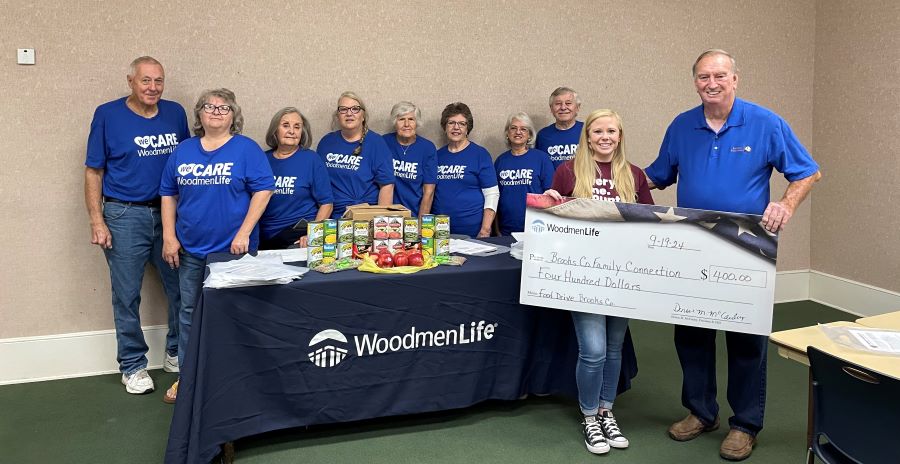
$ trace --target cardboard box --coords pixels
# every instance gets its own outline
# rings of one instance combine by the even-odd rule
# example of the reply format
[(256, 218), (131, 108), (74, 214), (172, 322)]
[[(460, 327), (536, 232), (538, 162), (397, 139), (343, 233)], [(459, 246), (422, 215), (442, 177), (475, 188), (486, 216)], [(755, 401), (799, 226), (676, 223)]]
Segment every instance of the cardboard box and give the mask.
[(355, 220), (370, 220), (377, 216), (392, 216), (411, 217), (411, 213), (407, 208), (402, 205), (398, 204), (384, 206), (372, 205), (365, 203), (363, 204), (353, 205), (348, 207), (342, 217)]

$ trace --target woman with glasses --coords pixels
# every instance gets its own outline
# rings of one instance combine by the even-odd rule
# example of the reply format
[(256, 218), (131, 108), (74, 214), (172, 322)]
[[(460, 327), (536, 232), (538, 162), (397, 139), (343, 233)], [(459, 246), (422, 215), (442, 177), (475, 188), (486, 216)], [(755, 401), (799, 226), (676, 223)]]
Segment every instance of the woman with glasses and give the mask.
[(332, 218), (340, 218), (348, 206), (363, 203), (383, 205), (389, 205), (393, 203), (395, 177), (394, 177), (391, 153), (381, 136), (368, 128), (366, 107), (362, 99), (352, 92), (344, 92), (339, 98), (334, 117), (339, 129), (326, 135), (320, 140), (317, 150), (328, 171), (334, 196), (334, 207)]
[(311, 141), (310, 126), (306, 117), (295, 107), (287, 107), (275, 112), (265, 136), (266, 144), (272, 149), (265, 153), (275, 176), (275, 191), (260, 221), (261, 249), (282, 249), (295, 245), (306, 247), (306, 229), (300, 220), (319, 221), (330, 217), (333, 209), (333, 198), (330, 180), (324, 164), (317, 154), (309, 148)]
[[(191, 318), (200, 293), (208, 253), (228, 252), (237, 255), (256, 250), (258, 246), (257, 224), (275, 187), (272, 171), (262, 150), (252, 139), (240, 135), (243, 125), (242, 113), (231, 90), (222, 88), (203, 92), (194, 108), (194, 137), (180, 143), (166, 164), (160, 186), (163, 235), (163, 258), (173, 269), (178, 267), (181, 298), (179, 318), (179, 366), (183, 365), (191, 327)], [(171, 403), (176, 400), (178, 381), (165, 394), (164, 401)]]
[[(591, 453), (602, 454), (613, 448), (627, 448), (630, 442), (622, 433), (612, 412), (623, 359), (623, 348), (629, 319), (618, 317), (572, 311), (572, 316), (580, 353), (576, 365), (576, 382), (580, 407), (583, 417), (584, 444)], [(616, 112), (609, 110), (596, 110), (590, 114), (584, 123), (574, 159), (565, 162), (556, 169), (551, 188), (544, 193), (557, 200), (567, 196), (617, 202), (653, 204), (647, 180), (642, 170), (630, 164), (626, 157), (622, 120)]]
[(413, 103), (402, 101), (393, 106), (390, 114), (395, 132), (385, 135), (384, 139), (392, 153), (395, 179), (394, 202), (406, 206), (414, 216), (429, 214), (431, 210), (437, 175), (436, 147), (431, 141), (417, 134), (421, 118), (421, 112)]
[(501, 235), (509, 235), (513, 232), (520, 232), (524, 230), (526, 193), (539, 194), (550, 188), (555, 168), (547, 153), (534, 148), (536, 133), (532, 120), (525, 112), (509, 115), (504, 132), (509, 150), (500, 155), (495, 162), (500, 195), (497, 213), (497, 223)]
[(486, 149), (470, 141), (468, 137), (473, 127), (473, 118), (469, 107), (465, 103), (457, 102), (446, 106), (441, 115), (441, 124), (449, 144), (437, 151), (438, 165), (438, 175), (433, 209), (435, 214), (450, 215), (451, 233), (466, 235), (473, 237), (486, 237), (490, 236), (500, 194), (497, 185), (497, 179), (491, 156)]

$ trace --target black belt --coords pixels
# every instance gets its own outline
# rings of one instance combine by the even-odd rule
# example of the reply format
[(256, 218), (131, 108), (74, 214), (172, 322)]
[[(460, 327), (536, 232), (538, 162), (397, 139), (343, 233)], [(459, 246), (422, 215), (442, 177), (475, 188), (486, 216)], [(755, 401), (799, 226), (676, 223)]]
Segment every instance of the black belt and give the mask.
[(160, 208), (161, 205), (161, 201), (159, 197), (150, 200), (144, 201), (126, 201), (118, 199), (111, 197), (103, 196), (105, 202), (117, 203), (129, 206), (142, 206), (156, 208)]

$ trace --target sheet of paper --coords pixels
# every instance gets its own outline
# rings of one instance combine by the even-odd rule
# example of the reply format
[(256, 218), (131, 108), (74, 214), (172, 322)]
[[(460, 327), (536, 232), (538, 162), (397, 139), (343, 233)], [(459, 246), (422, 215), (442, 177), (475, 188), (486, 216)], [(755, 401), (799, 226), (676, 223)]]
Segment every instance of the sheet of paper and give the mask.
[(900, 332), (892, 331), (866, 330), (848, 329), (848, 332), (862, 345), (869, 350), (883, 353), (900, 354)]
[(275, 256), (281, 257), (282, 262), (293, 262), (306, 261), (307, 257), (307, 248), (291, 248), (293, 249), (273, 250), (260, 250), (258, 253), (258, 257)]
[(450, 239), (450, 251), (453, 253), (467, 254), (469, 255), (489, 252), (497, 250), (495, 246), (490, 246), (478, 243), (474, 243), (466, 240), (454, 239)]

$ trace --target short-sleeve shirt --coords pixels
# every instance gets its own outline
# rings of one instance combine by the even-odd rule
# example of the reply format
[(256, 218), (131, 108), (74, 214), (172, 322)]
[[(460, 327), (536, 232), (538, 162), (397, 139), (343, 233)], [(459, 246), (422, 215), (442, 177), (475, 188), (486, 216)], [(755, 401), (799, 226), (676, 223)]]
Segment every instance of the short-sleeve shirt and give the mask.
[[(592, 189), (592, 198), (621, 203), (622, 199), (617, 190), (612, 174), (611, 163), (595, 161), (598, 171), (595, 171), (595, 177)], [(551, 188), (555, 190), (564, 196), (572, 196), (575, 186), (574, 160), (570, 160), (559, 167), (555, 172)], [(644, 204), (654, 204), (647, 180), (642, 170), (628, 163), (634, 180), (636, 198), (634, 202)]]
[(550, 188), (555, 169), (547, 153), (533, 148), (520, 155), (515, 155), (510, 151), (506, 151), (496, 159), (495, 166), (500, 194), (498, 206), (498, 223), (501, 235), (508, 235), (514, 232), (520, 232), (524, 230), (526, 193), (542, 193)]
[(556, 169), (566, 161), (573, 159), (579, 143), (580, 136), (583, 126), (583, 122), (577, 120), (573, 126), (562, 131), (552, 124), (540, 130), (537, 135), (535, 148), (547, 152)]
[(274, 157), (274, 149), (265, 153), (275, 177), (275, 190), (267, 205), (266, 209), (259, 222), (262, 239), (268, 239), (297, 223), (301, 219), (314, 220), (320, 206), (334, 202), (328, 173), (320, 157), (313, 150), (300, 148), (288, 158), (281, 159)]
[(157, 105), (158, 113), (150, 118), (145, 118), (132, 111), (126, 104), (127, 96), (101, 105), (95, 110), (88, 139), (85, 166), (104, 170), (102, 185), (103, 195), (125, 201), (146, 201), (158, 198), (161, 175), (166, 163), (178, 144), (190, 137), (185, 110), (178, 103), (161, 99)]
[(664, 188), (676, 182), (678, 206), (692, 208), (751, 214), (762, 214), (770, 201), (770, 179), (773, 168), (782, 173), (790, 183), (818, 173), (819, 167), (785, 121), (773, 112), (756, 104), (736, 98), (734, 104), (725, 124), (718, 133), (709, 128), (701, 105), (677, 116), (667, 129), (658, 157), (645, 171), (656, 185)]
[(352, 154), (358, 145), (359, 141), (347, 142), (338, 130), (325, 135), (320, 141), (316, 150), (327, 168), (332, 186), (334, 205), (333, 218), (340, 218), (348, 206), (362, 203), (377, 204), (380, 186), (391, 184), (395, 182), (392, 163), (392, 155), (381, 135), (369, 129), (362, 144), (362, 151), (356, 157)]
[(393, 170), (395, 178), (394, 189), (394, 203), (403, 205), (410, 210), (413, 216), (419, 216), (419, 208), (423, 195), (423, 185), (428, 184), (436, 184), (437, 168), (436, 147), (431, 141), (418, 135), (410, 146), (402, 146), (397, 139), (396, 133), (391, 133), (384, 136), (385, 141), (393, 156)]
[[(236, 133), (230, 140), (216, 150), (210, 151), (203, 149), (199, 137), (190, 138), (180, 144), (170, 158), (163, 173), (160, 189), (161, 196), (178, 196), (176, 212), (176, 231), (177, 237), (185, 251), (199, 257), (204, 257), (210, 253), (227, 252), (249, 209), (252, 193), (275, 189), (273, 174), (264, 153), (253, 140)], [(250, 237), (249, 249), (254, 252), (258, 247), (258, 227), (254, 227)]]
[(438, 171), (433, 209), (435, 214), (450, 215), (452, 233), (476, 236), (481, 227), (484, 213), (484, 200), (483, 189), (497, 186), (497, 180), (491, 156), (487, 150), (471, 141), (464, 149), (456, 153), (451, 153), (446, 145), (437, 151)]

